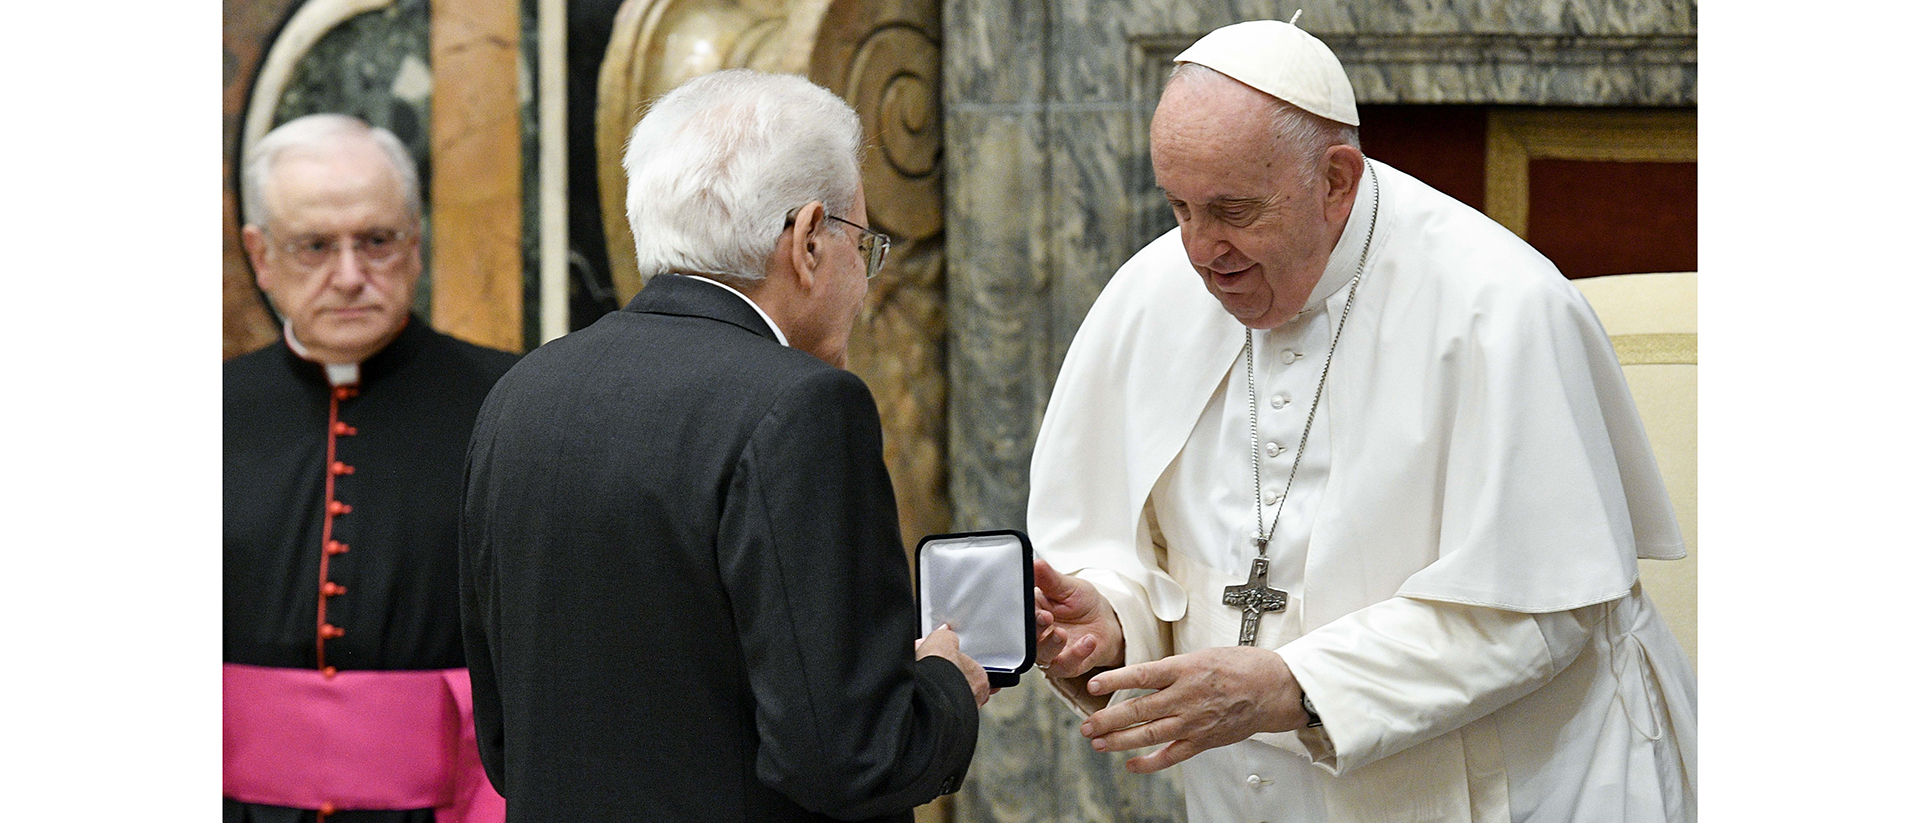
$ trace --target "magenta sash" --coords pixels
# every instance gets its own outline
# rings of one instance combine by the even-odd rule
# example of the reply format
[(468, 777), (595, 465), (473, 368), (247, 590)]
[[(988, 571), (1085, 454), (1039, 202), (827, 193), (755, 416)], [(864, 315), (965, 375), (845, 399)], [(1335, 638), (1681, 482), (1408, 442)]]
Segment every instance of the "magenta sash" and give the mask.
[(435, 823), (497, 823), (504, 820), (505, 803), (483, 773), (473, 726), (471, 688), (467, 669), (404, 671), (339, 671), (330, 679), (317, 670), (223, 664), (223, 787), (225, 796), (245, 802), (311, 809), (435, 809)]

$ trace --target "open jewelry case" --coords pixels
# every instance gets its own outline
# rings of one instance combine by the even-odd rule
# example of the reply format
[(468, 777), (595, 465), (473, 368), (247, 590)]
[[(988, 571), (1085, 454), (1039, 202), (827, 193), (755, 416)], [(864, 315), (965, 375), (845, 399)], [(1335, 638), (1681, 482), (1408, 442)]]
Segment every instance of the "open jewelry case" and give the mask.
[(1025, 534), (1013, 529), (926, 536), (916, 549), (917, 593), (922, 637), (945, 623), (957, 633), (961, 651), (982, 665), (987, 672), (990, 686), (1001, 688), (1017, 685), (1020, 674), (1033, 666), (1036, 654), (1032, 545)]

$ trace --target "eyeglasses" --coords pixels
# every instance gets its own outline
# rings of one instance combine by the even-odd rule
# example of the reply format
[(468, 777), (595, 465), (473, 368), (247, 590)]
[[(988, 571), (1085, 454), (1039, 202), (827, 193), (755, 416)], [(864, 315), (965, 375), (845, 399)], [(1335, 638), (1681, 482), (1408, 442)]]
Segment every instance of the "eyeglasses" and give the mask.
[[(390, 229), (375, 229), (350, 235), (347, 247), (363, 266), (379, 266), (394, 262), (401, 255), (410, 236), (406, 231)], [(310, 269), (319, 269), (335, 259), (341, 248), (341, 238), (318, 235), (296, 237), (277, 247), (301, 266)]]
[[(864, 258), (866, 265), (866, 276), (870, 281), (880, 272), (891, 244), (890, 236), (829, 213), (825, 215), (828, 219), (842, 223), (859, 231), (858, 248)], [(794, 225), (799, 208), (787, 212), (785, 225), (789, 227)]]

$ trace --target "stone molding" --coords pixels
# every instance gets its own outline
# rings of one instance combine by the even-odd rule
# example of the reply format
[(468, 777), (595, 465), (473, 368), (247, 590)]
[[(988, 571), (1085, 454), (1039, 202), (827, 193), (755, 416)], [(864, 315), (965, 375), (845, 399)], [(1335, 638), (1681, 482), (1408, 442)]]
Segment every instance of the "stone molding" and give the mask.
[[(1695, 106), (1697, 97), (1697, 39), (1694, 35), (1661, 34), (1602, 36), (1513, 34), (1329, 34), (1321, 37), (1345, 66), (1359, 104), (1478, 104), (1548, 106)], [(1154, 99), (1176, 56), (1198, 37), (1160, 35), (1133, 38), (1142, 84), (1151, 92), (1144, 99)]]

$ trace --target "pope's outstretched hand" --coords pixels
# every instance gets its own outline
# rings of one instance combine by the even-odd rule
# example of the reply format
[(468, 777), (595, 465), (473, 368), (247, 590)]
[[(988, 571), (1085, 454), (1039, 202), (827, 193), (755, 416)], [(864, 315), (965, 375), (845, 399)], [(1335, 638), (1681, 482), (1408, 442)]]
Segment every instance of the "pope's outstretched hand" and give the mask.
[(1037, 645), (1036, 660), (1049, 676), (1072, 679), (1095, 669), (1116, 667), (1124, 662), (1124, 640), (1118, 619), (1109, 603), (1092, 584), (1073, 576), (1060, 574), (1044, 561), (1036, 559), (1034, 565)]

